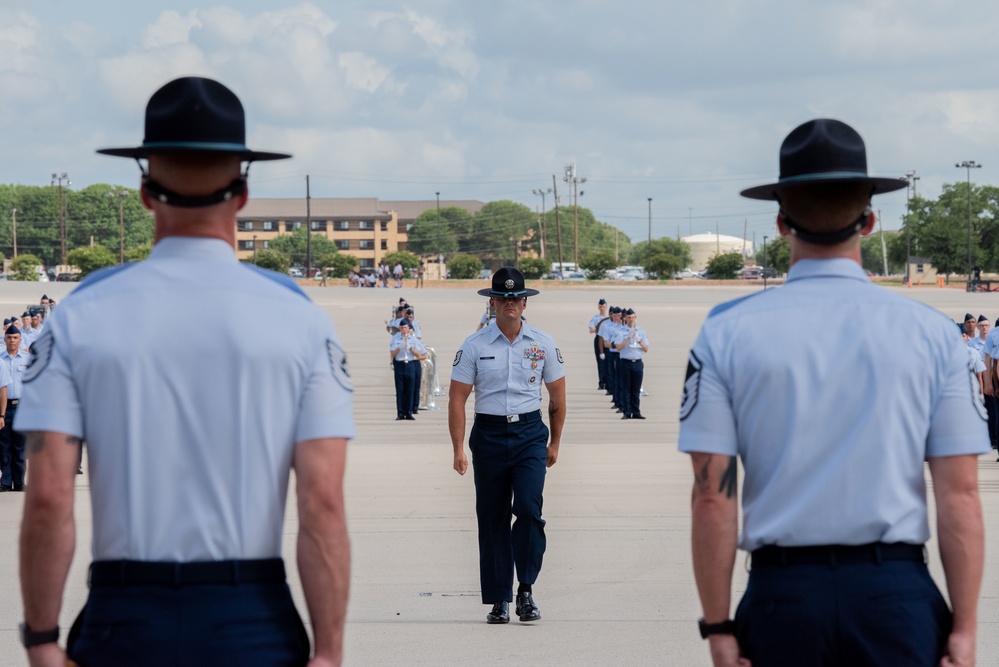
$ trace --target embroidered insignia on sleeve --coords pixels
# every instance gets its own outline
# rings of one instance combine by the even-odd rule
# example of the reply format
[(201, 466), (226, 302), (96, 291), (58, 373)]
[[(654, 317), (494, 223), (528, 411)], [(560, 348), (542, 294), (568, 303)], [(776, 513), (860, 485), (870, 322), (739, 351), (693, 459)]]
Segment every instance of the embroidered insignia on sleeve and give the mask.
[(556, 348), (556, 355), (557, 359), (560, 364), (564, 364), (564, 360), (562, 356), (559, 348)]
[(329, 360), (333, 377), (346, 391), (353, 392), (354, 388), (346, 356), (344, 351), (336, 341), (332, 339), (327, 339), (327, 348)]
[(702, 367), (702, 363), (693, 351), (691, 350), (688, 361), (688, 365), (683, 390), (682, 401), (680, 411), (680, 420), (682, 421), (686, 419), (697, 405), (699, 394), (699, 385)]
[(32, 343), (29, 349), (31, 354), (31, 358), (29, 363), (23, 374), (22, 378), (23, 382), (30, 382), (37, 378), (47, 366), (50, 360), (54, 346), (54, 340), (51, 327), (44, 330), (41, 336)]
[(456, 353), (455, 357), (453, 361), (452, 366), (457, 366), (460, 362), (462, 355), (462, 351), (460, 348)]

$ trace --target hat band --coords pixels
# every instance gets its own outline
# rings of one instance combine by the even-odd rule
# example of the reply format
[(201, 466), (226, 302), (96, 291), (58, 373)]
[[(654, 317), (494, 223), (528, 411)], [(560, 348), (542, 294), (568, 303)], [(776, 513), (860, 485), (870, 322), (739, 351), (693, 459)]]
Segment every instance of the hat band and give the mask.
[(183, 208), (196, 208), (209, 206), (229, 200), (246, 192), (247, 184), (245, 175), (238, 177), (225, 187), (208, 194), (190, 196), (182, 195), (166, 188), (145, 174), (142, 180), (144, 189), (156, 200), (166, 205)]
[(866, 210), (853, 222), (839, 231), (828, 234), (819, 234), (805, 230), (798, 224), (789, 218), (782, 209), (781, 213), (783, 222), (790, 230), (793, 235), (808, 243), (819, 245), (835, 245), (847, 240), (862, 230), (866, 222), (870, 210)]
[(495, 298), (511, 298), (525, 295), (527, 290), (523, 290), (515, 292), (499, 292), (491, 289), (491, 296)]
[(865, 181), (871, 178), (866, 172), (840, 171), (831, 171), (829, 172), (820, 172), (784, 177), (780, 177), (778, 181), (780, 185), (797, 182), (804, 182), (820, 180), (846, 180), (853, 179)]
[(201, 150), (215, 152), (219, 151), (224, 152), (246, 152), (249, 150), (245, 144), (222, 142), (145, 142), (141, 145), (143, 149), (156, 149), (160, 148), (173, 149)]

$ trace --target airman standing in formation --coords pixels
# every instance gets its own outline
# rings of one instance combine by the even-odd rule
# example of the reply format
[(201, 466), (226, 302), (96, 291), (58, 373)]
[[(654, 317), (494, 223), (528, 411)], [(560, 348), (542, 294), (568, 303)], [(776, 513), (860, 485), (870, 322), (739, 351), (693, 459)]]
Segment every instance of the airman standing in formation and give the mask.
[(415, 420), (414, 413), (418, 407), (419, 387), (417, 383), (416, 367), (427, 355), (427, 350), (420, 341), (413, 333), (408, 319), (402, 318), (398, 324), (399, 331), (395, 334), (390, 342), (390, 358), (394, 371), (397, 413), (396, 420)]
[(596, 361), (598, 376), (598, 390), (605, 390), (605, 370), (606, 360), (601, 348), (599, 335), (596, 334), (599, 326), (607, 317), (608, 304), (604, 298), (600, 298), (598, 302), (598, 313), (592, 317), (589, 322), (589, 333), (594, 335), (593, 341), (594, 353)]
[(644, 354), (648, 352), (649, 342), (645, 330), (636, 325), (637, 315), (633, 309), (629, 308), (624, 313), (626, 326), (617, 330), (612, 342), (619, 354), (617, 383), (623, 414), (622, 419), (645, 419), (640, 410), (641, 391), (644, 375)]

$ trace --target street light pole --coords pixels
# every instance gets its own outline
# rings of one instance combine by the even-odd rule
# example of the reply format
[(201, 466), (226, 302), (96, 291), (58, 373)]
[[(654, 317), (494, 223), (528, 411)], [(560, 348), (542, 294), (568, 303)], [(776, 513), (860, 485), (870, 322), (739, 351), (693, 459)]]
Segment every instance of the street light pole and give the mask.
[(968, 258), (967, 291), (972, 291), (972, 238), (971, 215), (971, 201), (970, 170), (973, 168), (981, 168), (982, 165), (974, 161), (964, 161), (955, 165), (956, 168), (965, 168), (967, 175), (967, 214), (968, 236)]
[(107, 195), (118, 200), (119, 216), (119, 263), (124, 264), (124, 236), (123, 213), (123, 203), (128, 194), (124, 189), (116, 187), (112, 187), (111, 191)]
[(63, 196), (63, 181), (65, 181), (67, 187), (73, 185), (69, 179), (66, 171), (60, 173), (52, 173), (51, 185), (58, 185), (59, 189), (59, 222), (61, 245), (61, 264), (66, 265), (66, 232), (64, 215)]
[(13, 257), (16, 258), (17, 256), (17, 249), (16, 226), (16, 214), (17, 210), (15, 206), (12, 210), (12, 223), (13, 245)]
[(576, 164), (573, 162), (565, 164), (565, 174), (563, 180), (567, 183), (571, 183), (573, 188), (574, 229), (574, 256), (575, 270), (579, 271), (579, 263), (578, 248), (579, 244), (578, 233), (578, 205), (577, 184), (586, 182), (586, 177), (580, 177), (576, 175)]
[(764, 289), (767, 289), (767, 258), (766, 249), (768, 237), (767, 235), (763, 235), (763, 271)]
[[(911, 245), (910, 222), (909, 218), (911, 215), (911, 199), (916, 196), (916, 182), (920, 177), (916, 176), (916, 171), (912, 170), (904, 175), (907, 182), (907, 196), (906, 217), (905, 226), (906, 232), (907, 254), (905, 272), (905, 283), (906, 287), (911, 287), (911, 277), (910, 273), (911, 259)], [(912, 194), (910, 199), (909, 193), (911, 188)]]
[(256, 245), (257, 235), (253, 235), (252, 237), (253, 247), (253, 264), (256, 265), (256, 261), (257, 247)]
[(650, 196), (648, 199), (648, 239), (647, 254), (650, 258), (652, 250), (651, 242), (652, 238), (652, 199)]

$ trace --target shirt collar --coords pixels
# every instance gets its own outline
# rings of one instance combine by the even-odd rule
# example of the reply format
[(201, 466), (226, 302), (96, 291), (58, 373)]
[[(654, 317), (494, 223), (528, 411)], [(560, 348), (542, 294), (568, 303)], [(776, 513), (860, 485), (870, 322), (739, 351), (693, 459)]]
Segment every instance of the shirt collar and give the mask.
[(227, 243), (219, 239), (198, 237), (169, 236), (160, 240), (154, 245), (149, 257), (151, 259), (178, 258), (217, 261), (237, 261), (234, 249)]
[(855, 260), (843, 258), (835, 258), (831, 259), (806, 259), (797, 261), (788, 271), (787, 282), (804, 279), (829, 277), (846, 278), (869, 282), (864, 270)]
[[(533, 340), (534, 339), (533, 332), (526, 322), (522, 321), (521, 330), (512, 342), (511, 345), (515, 344), (525, 337), (527, 337)], [(495, 342), (498, 338), (502, 337), (506, 340), (505, 336), (496, 323), (495, 318), (489, 326), (494, 329), (491, 336), (490, 342)]]

